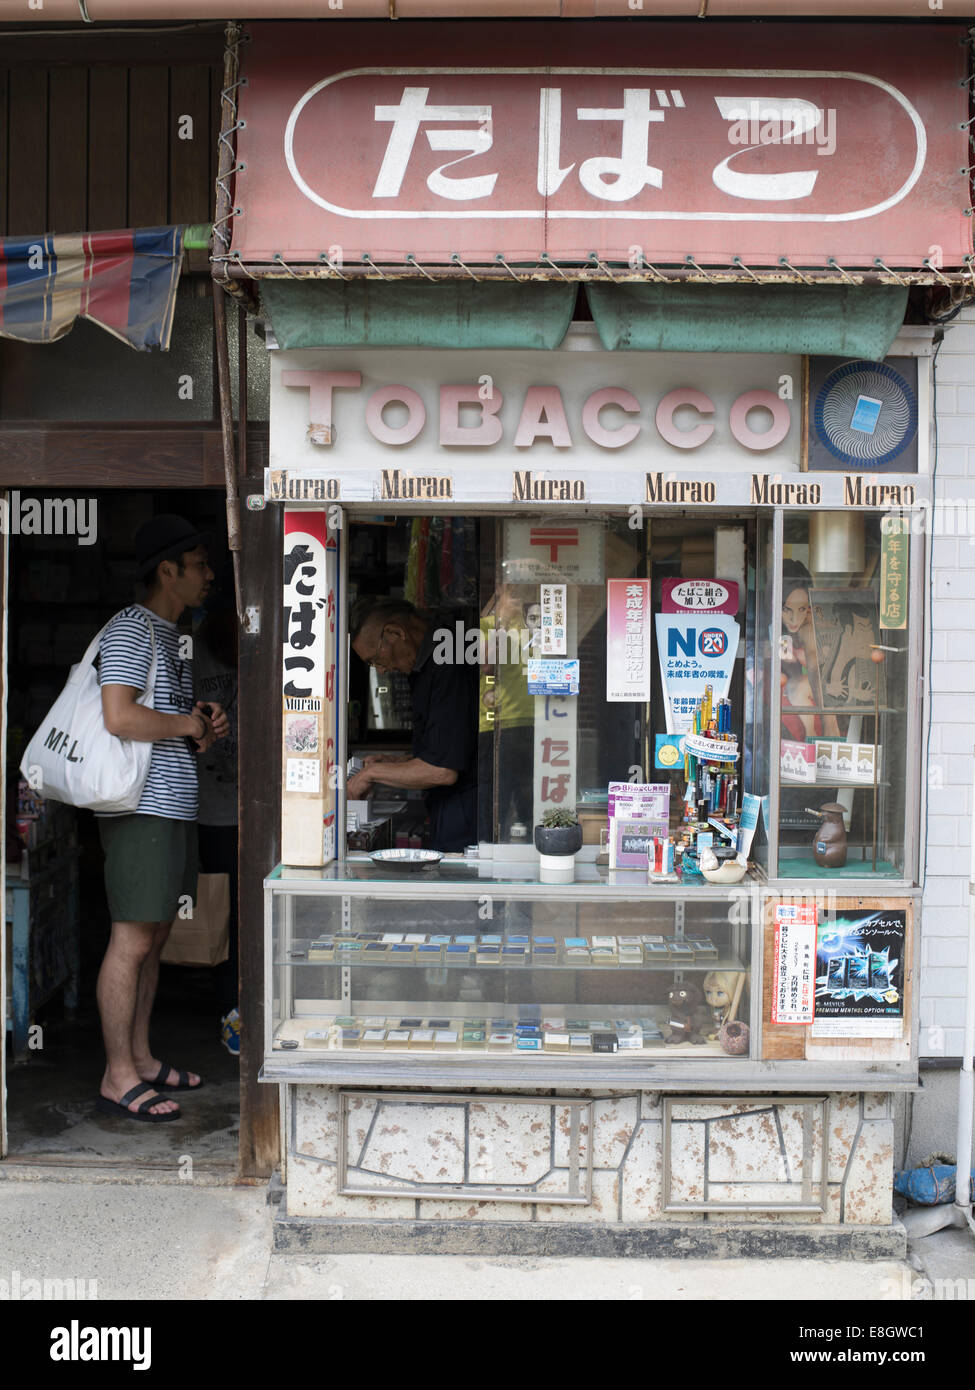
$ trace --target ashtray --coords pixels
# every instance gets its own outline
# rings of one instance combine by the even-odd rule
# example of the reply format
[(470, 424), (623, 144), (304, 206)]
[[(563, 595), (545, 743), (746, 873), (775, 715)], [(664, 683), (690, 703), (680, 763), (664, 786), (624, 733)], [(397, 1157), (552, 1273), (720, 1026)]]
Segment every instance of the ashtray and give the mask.
[(437, 851), (418, 849), (398, 848), (371, 852), (369, 857), (372, 862), (381, 866), (408, 869), (419, 869), (438, 864), (443, 858), (443, 854)]

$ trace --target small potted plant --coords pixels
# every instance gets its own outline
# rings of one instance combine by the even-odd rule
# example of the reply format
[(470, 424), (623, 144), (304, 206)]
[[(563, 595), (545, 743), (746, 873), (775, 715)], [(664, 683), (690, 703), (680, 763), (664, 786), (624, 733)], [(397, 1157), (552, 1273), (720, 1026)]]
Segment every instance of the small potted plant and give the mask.
[(574, 857), (583, 844), (583, 831), (575, 813), (567, 809), (553, 809), (544, 813), (541, 823), (534, 829), (534, 844), (540, 855), (540, 877), (542, 882), (571, 881), (574, 876)]

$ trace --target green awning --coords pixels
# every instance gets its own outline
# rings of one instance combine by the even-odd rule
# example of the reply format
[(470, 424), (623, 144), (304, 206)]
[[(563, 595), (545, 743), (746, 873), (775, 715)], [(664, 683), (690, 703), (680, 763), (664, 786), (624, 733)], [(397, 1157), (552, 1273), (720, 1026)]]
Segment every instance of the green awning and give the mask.
[(561, 344), (572, 318), (577, 288), (571, 283), (527, 282), (425, 282), (358, 280), (341, 281), (323, 280), (302, 281), (264, 280), (261, 286), (263, 304), (280, 348), (319, 348), (359, 346), (400, 348), (555, 349)]
[(610, 350), (786, 353), (884, 359), (902, 323), (907, 301), (907, 287), (879, 285), (714, 285), (691, 283), (609, 284), (592, 282), (586, 288), (594, 320), (603, 346)]

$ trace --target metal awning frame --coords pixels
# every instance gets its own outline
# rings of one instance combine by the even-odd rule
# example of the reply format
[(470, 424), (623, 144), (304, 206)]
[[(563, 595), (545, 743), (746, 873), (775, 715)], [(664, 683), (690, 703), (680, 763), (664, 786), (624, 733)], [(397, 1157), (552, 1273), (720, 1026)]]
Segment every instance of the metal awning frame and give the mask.
[(742, 263), (704, 268), (688, 256), (686, 264), (634, 267), (594, 259), (589, 264), (558, 263), (547, 257), (532, 266), (513, 264), (499, 257), (494, 263), (421, 264), (417, 261), (380, 264), (368, 257), (359, 262), (330, 263), (324, 255), (320, 263), (293, 265), (278, 256), (274, 261), (247, 264), (235, 252), (212, 256), (215, 278), (236, 282), (269, 279), (346, 280), (355, 279), (390, 280), (460, 280), (470, 278), (478, 282), (510, 278), (519, 282), (573, 281), (578, 282), (646, 283), (757, 284), (767, 285), (800, 284), (814, 285), (875, 284), (953, 288), (969, 292), (962, 297), (975, 296), (975, 256), (967, 257), (964, 269), (942, 270), (929, 265), (913, 268), (876, 265), (870, 268), (841, 267), (836, 263), (822, 267), (785, 265), (751, 268)]

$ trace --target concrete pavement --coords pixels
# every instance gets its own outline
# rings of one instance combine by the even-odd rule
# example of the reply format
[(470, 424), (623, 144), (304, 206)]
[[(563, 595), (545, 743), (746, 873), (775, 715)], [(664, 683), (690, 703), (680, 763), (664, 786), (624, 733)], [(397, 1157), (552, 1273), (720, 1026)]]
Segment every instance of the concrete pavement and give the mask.
[[(112, 1171), (34, 1169), (0, 1164), (0, 1280), (40, 1278), (94, 1281), (97, 1298), (164, 1299), (427, 1301), (722, 1300), (774, 1300), (896, 1301), (924, 1295), (925, 1276), (907, 1263), (801, 1260), (482, 1259), (460, 1256), (357, 1255), (305, 1256), (272, 1252), (271, 1216), (265, 1189), (232, 1187), (205, 1175), (196, 1180), (147, 1181), (134, 1175), (124, 1182)], [(962, 1232), (948, 1231), (926, 1238), (922, 1246), (930, 1275), (943, 1268), (954, 1278), (969, 1276), (975, 1298), (975, 1241)], [(946, 1251), (943, 1267), (938, 1265), (939, 1248)]]

